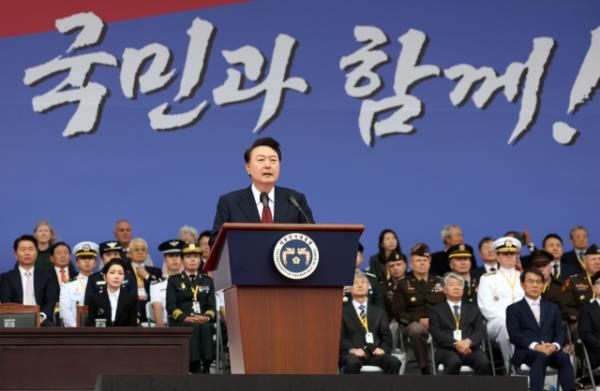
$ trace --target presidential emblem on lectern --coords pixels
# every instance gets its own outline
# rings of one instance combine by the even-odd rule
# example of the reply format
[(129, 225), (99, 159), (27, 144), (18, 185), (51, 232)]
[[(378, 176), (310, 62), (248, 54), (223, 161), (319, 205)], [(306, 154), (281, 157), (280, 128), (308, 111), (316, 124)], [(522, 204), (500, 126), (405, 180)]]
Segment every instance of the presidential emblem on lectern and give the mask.
[(275, 266), (280, 273), (288, 278), (297, 280), (305, 278), (309, 276), (316, 270), (319, 260), (319, 253), (318, 248), (314, 241), (307, 235), (300, 233), (290, 233), (282, 237), (276, 244), (273, 253), (273, 259)]

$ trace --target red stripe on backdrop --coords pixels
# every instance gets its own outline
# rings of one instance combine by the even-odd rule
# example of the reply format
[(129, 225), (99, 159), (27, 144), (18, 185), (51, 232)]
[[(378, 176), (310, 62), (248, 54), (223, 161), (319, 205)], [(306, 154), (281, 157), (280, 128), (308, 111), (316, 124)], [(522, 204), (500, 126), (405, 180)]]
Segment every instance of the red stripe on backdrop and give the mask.
[(18, 0), (16, 1), (5, 2), (11, 5), (4, 4), (0, 13), (0, 37), (5, 37), (50, 31), (55, 29), (55, 20), (64, 17), (80, 12), (94, 12), (106, 22), (110, 22), (164, 14), (202, 8), (215, 7), (232, 4), (249, 2), (251, 0)]

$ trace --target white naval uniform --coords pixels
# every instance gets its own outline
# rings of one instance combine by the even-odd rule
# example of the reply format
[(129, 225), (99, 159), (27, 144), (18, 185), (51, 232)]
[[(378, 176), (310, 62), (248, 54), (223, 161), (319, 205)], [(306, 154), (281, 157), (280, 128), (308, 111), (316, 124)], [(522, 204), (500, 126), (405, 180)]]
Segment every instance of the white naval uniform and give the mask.
[(501, 268), (498, 271), (484, 274), (479, 281), (478, 292), (478, 305), (483, 316), (487, 319), (487, 331), (490, 338), (498, 343), (503, 356), (505, 365), (508, 369), (508, 364), (510, 348), (510, 344), (506, 326), (506, 309), (509, 305), (521, 300), (525, 295), (520, 282), (520, 272), (514, 269), (510, 270)]
[[(161, 303), (161, 307), (163, 311), (163, 317), (165, 324), (168, 323), (168, 315), (166, 309), (166, 294), (168, 278), (156, 283), (150, 285), (150, 303), (159, 302)], [(151, 317), (154, 319), (154, 316)], [(153, 309), (150, 310), (153, 311)]]
[(62, 320), (64, 327), (76, 327), (77, 305), (83, 305), (86, 288), (88, 280), (88, 277), (79, 274), (74, 280), (63, 285), (60, 290), (60, 317)]

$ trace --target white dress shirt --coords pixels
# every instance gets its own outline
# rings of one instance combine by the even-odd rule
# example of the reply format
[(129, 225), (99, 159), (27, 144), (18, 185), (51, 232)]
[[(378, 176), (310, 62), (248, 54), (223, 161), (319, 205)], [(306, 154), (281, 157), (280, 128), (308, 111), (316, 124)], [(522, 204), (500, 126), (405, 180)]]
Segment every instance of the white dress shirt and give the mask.
[[(541, 297), (539, 297), (535, 300), (532, 299), (526, 296), (525, 299), (529, 306), (535, 318), (537, 313), (539, 316), (538, 324), (540, 323), (541, 319)], [(550, 341), (543, 341), (539, 342), (535, 341), (537, 342), (532, 342), (529, 346), (530, 351), (531, 350), (535, 350), (535, 345), (542, 343), (546, 343)], [(558, 351), (562, 348), (561, 347), (557, 342), (553, 342), (553, 345), (555, 345)]]
[(111, 308), (111, 322), (115, 323), (114, 322), (116, 318), (116, 314), (119, 296), (120, 292), (120, 287), (116, 292), (112, 293), (108, 290), (107, 291), (110, 304)]
[[(263, 205), (260, 199), (261, 192), (252, 184), (251, 189), (254, 197), (258, 212), (259, 217), (262, 217)], [(275, 217), (274, 213), (275, 209), (275, 189), (274, 186), (268, 194), (269, 202), (269, 208), (270, 208), (273, 221), (275, 221)]]
[[(34, 274), (34, 266), (28, 270), (24, 269), (19, 266), (20, 276), (21, 274), (23, 304), (26, 305), (36, 305), (35, 293)], [(31, 286), (33, 294), (31, 298), (28, 297), (27, 291), (27, 283), (29, 277), (31, 279)], [(25, 274), (31, 273), (30, 277)]]

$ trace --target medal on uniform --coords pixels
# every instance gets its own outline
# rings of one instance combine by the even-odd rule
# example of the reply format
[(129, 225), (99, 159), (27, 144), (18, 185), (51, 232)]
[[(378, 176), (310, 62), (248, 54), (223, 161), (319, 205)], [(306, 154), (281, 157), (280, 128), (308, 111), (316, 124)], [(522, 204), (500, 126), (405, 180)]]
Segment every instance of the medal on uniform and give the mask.
[(365, 335), (365, 340), (366, 344), (374, 344), (374, 337), (372, 332), (366, 332)]
[(453, 339), (456, 341), (461, 341), (462, 339), (462, 331), (459, 329), (453, 331)]
[(201, 314), (201, 312), (200, 303), (197, 301), (193, 301), (193, 312), (196, 314)]

